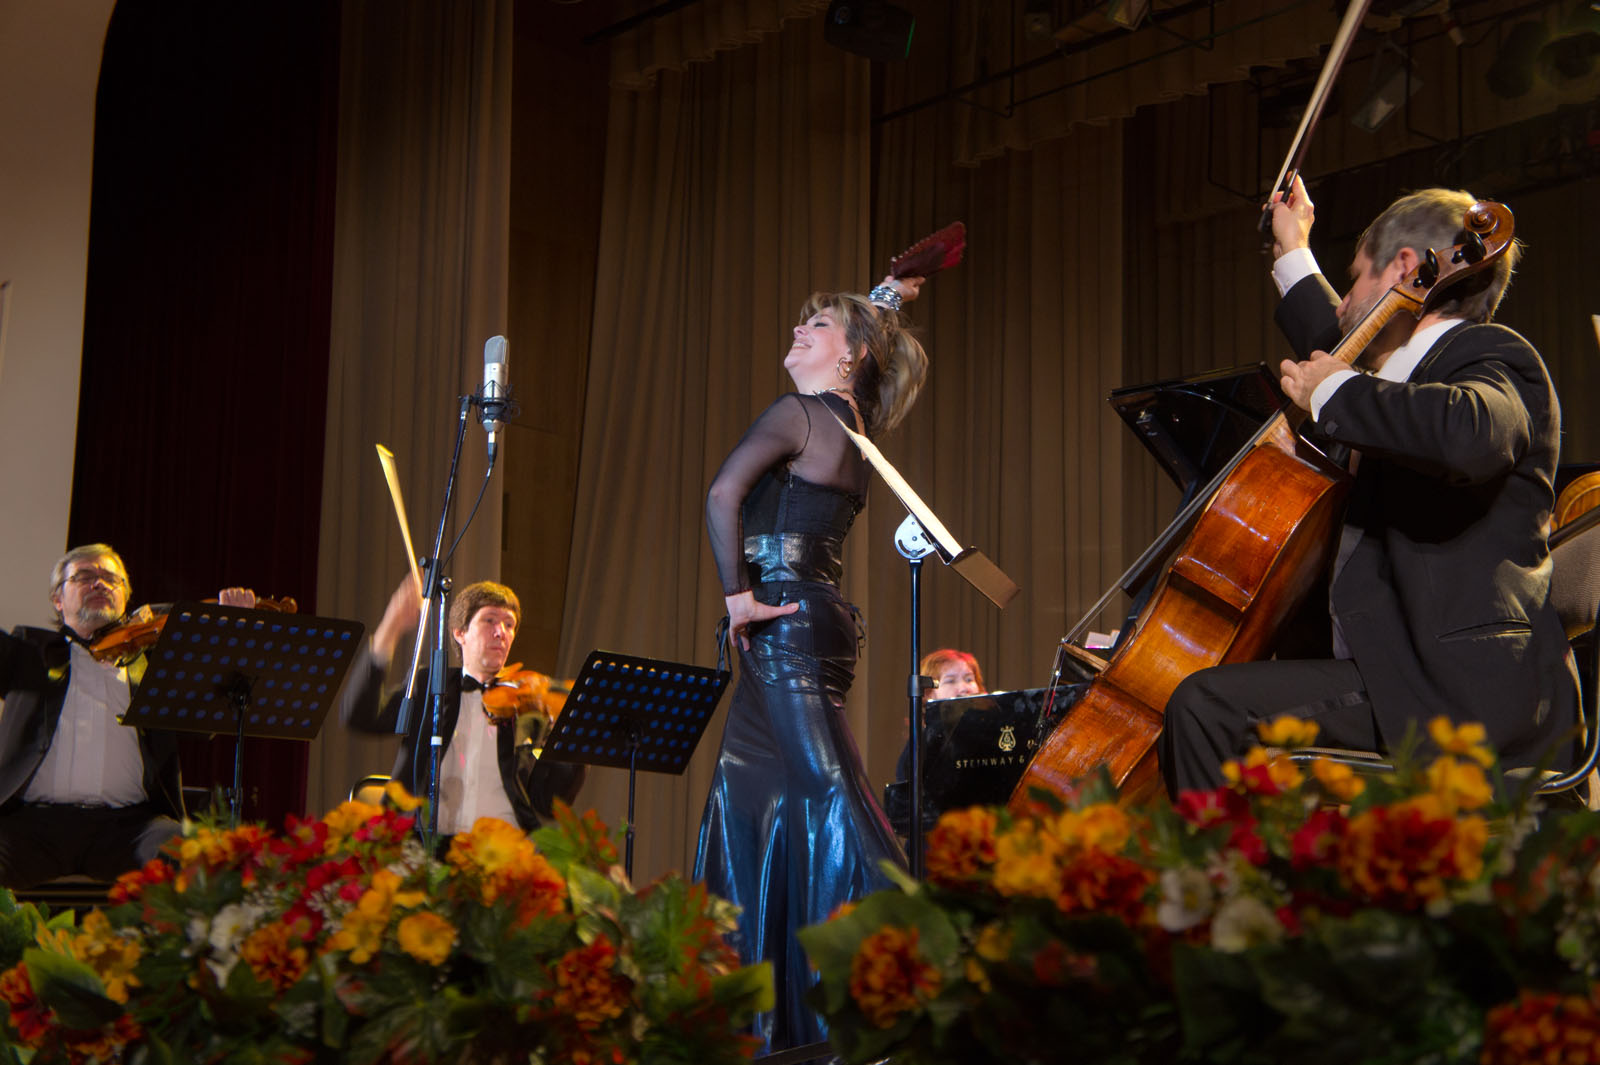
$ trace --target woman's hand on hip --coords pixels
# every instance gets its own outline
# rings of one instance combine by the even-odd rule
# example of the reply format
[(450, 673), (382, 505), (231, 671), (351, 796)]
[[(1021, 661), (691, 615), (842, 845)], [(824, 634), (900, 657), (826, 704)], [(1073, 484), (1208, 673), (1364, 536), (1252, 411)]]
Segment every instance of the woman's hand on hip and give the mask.
[(762, 603), (755, 599), (752, 591), (748, 590), (724, 597), (730, 622), (729, 639), (738, 648), (749, 650), (749, 644), (747, 632), (750, 625), (795, 613), (801, 605), (797, 602), (776, 606)]

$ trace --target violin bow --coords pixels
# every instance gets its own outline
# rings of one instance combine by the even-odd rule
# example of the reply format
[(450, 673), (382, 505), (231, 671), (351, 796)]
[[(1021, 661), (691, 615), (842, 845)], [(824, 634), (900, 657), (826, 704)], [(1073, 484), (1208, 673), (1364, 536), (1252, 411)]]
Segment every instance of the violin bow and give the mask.
[(418, 596), (427, 599), (417, 561), (417, 557), (410, 534), (393, 452), (381, 443), (375, 445), (394, 506), (407, 556), (407, 560)]
[[(1269, 192), (1269, 204), (1272, 193), (1287, 194), (1299, 169), (1310, 138), (1331, 92), (1332, 86), (1345, 60), (1371, 0), (1351, 0), (1339, 27), (1287, 154)], [(1260, 228), (1269, 251), (1271, 247), (1271, 211), (1265, 211), (1261, 217)]]

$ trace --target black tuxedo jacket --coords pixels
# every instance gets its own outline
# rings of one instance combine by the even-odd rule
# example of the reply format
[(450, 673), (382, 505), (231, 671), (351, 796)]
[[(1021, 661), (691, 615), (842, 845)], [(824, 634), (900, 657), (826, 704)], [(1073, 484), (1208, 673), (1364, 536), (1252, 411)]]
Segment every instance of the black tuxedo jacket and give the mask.
[[(1317, 432), (1361, 452), (1345, 522), (1360, 529), (1360, 540), (1332, 579), (1331, 606), (1365, 683), (1386, 743), (1398, 742), (1409, 721), (1443, 714), (1457, 721), (1482, 721), (1506, 765), (1568, 764), (1579, 699), (1563, 628), (1549, 600), (1550, 565), (1544, 528), (1553, 506), (1560, 431), (1557, 398), (1540, 356), (1520, 335), (1500, 325), (1461, 323), (1433, 345), (1404, 384), (1365, 375), (1342, 384), (1319, 413)], [(1337, 298), (1322, 278), (1315, 274), (1290, 289), (1277, 311), (1279, 324), (1301, 357), (1338, 341)]]
[[(0, 807), (18, 801), (41, 764), (55, 737), (70, 680), (70, 642), (63, 631), (20, 627), (0, 637), (0, 695), (5, 701), (4, 713), (0, 713)], [(138, 729), (144, 771), (143, 783), (147, 796), (159, 813), (182, 820), (184, 812), (176, 735), (167, 731)], [(127, 666), (130, 690), (137, 690), (146, 662), (142, 655)]]
[[(572, 803), (585, 778), (587, 767), (535, 758), (531, 743), (525, 742), (519, 725), (508, 724), (497, 729), (497, 757), (500, 779), (521, 828), (530, 832), (552, 816), (554, 798)], [(396, 729), (403, 692), (397, 691), (384, 701), (385, 674), (367, 649), (354, 662), (340, 697), (340, 720), (346, 726), (361, 732), (392, 734)], [(427, 757), (422, 735), (428, 712), (428, 674), (424, 672), (418, 676), (412, 719), (401, 741), (391, 776), (411, 793), (420, 796), (425, 794), (431, 762), (418, 760), (419, 749)], [(446, 675), (439, 728), (447, 751), (454, 734), (460, 711), (462, 669), (451, 667)]]

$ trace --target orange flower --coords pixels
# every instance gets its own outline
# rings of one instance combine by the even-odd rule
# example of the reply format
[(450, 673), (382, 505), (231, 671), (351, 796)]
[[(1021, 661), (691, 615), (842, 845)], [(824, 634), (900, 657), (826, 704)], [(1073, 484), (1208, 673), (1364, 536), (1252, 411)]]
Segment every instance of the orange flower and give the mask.
[(397, 781), (392, 779), (386, 782), (384, 789), (385, 795), (389, 802), (403, 812), (410, 812), (419, 808), (424, 800), (412, 795)]
[(442, 965), (448, 958), (457, 938), (456, 928), (445, 918), (429, 912), (422, 912), (406, 916), (398, 925), (397, 936), (401, 948), (418, 960), (434, 966)]
[(1492, 800), (1492, 789), (1481, 766), (1473, 762), (1461, 762), (1447, 755), (1435, 760), (1426, 772), (1430, 790), (1437, 795), (1451, 808), (1461, 810), (1475, 810), (1487, 805)]
[(470, 832), (459, 834), (454, 838), (447, 856), (448, 863), (461, 874), (477, 882), (480, 900), (489, 904), (502, 900), (517, 907), (519, 925), (524, 925), (541, 915), (554, 915), (563, 911), (567, 894), (566, 883), (555, 868), (536, 849), (524, 833), (515, 826), (490, 818), (479, 818)]
[(170, 862), (162, 858), (153, 858), (141, 868), (127, 872), (118, 877), (109, 892), (109, 902), (114, 905), (139, 899), (147, 888), (173, 880), (176, 871)]
[(997, 838), (995, 845), (995, 868), (993, 882), (995, 891), (1002, 896), (1053, 898), (1058, 890), (1059, 878), (1057, 863), (1064, 849), (1062, 841), (1052, 833), (1042, 832), (1034, 822), (1023, 820)]
[(27, 1046), (37, 1046), (50, 1031), (54, 1018), (54, 1012), (39, 1000), (32, 987), (25, 965), (20, 963), (0, 975), (0, 997), (9, 1007), (9, 1024)]
[(384, 814), (382, 808), (377, 806), (352, 800), (344, 802), (328, 813), (322, 819), (328, 830), (328, 835), (325, 845), (325, 853), (332, 854), (340, 847), (344, 840), (369, 821)]
[(1063, 813), (1056, 822), (1055, 831), (1065, 843), (1070, 846), (1109, 852), (1121, 851), (1134, 831), (1134, 822), (1124, 809), (1113, 803), (1099, 803), (1077, 810), (1069, 810)]
[(554, 1000), (555, 1011), (575, 1021), (583, 1030), (591, 1031), (622, 1014), (629, 1000), (631, 983), (616, 972), (616, 950), (603, 934), (591, 944), (568, 952), (557, 963), (555, 972), (557, 984)]
[(1334, 762), (1324, 758), (1317, 758), (1311, 764), (1312, 773), (1319, 782), (1327, 795), (1341, 802), (1349, 802), (1363, 793), (1367, 784), (1350, 766)]
[(944, 814), (928, 837), (925, 864), (928, 878), (935, 883), (958, 884), (988, 872), (995, 862), (995, 829), (998, 821), (992, 809), (982, 807), (974, 807), (964, 810), (953, 810)]
[(294, 929), (282, 922), (273, 922), (254, 931), (240, 944), (239, 957), (248, 964), (254, 976), (263, 983), (271, 985), (277, 992), (282, 993), (297, 982), (307, 969), (308, 953), (302, 938)]
[(1086, 850), (1062, 867), (1056, 901), (1057, 906), (1063, 914), (1084, 913), (1105, 913), (1117, 916), (1132, 926), (1149, 923), (1151, 914), (1145, 902), (1146, 892), (1157, 876), (1153, 871), (1124, 856), (1096, 850)]
[(901, 1015), (912, 1010), (937, 995), (942, 984), (940, 971), (922, 957), (918, 949), (919, 931), (914, 928), (887, 927), (865, 938), (852, 961), (849, 988), (852, 998), (870, 1022), (880, 1028), (891, 1028)]
[(120, 933), (113, 929), (105, 914), (96, 908), (83, 919), (80, 934), (73, 938), (70, 949), (73, 956), (93, 969), (101, 981), (108, 998), (121, 1004), (128, 1001), (128, 987), (140, 985), (134, 972), (142, 952), (137, 939), (130, 933)]
[(1486, 1016), (1484, 1043), (1479, 1060), (1482, 1065), (1523, 1065), (1530, 1062), (1550, 1062), (1565, 1065), (1600, 1065), (1600, 1015), (1596, 1011), (1595, 992), (1587, 996), (1522, 991), (1516, 1000), (1493, 1007)]
[(1459, 816), (1436, 795), (1425, 795), (1386, 807), (1375, 807), (1350, 820), (1336, 858), (1340, 875), (1346, 885), (1380, 904), (1412, 908), (1446, 895), (1450, 882), (1470, 882), (1481, 876), (1483, 848), (1487, 840), (1487, 823), (1477, 815)]
[(1257, 733), (1264, 745), (1288, 749), (1310, 747), (1314, 742), (1320, 730), (1319, 724), (1284, 713), (1271, 721), (1258, 724)]
[(1431, 720), (1428, 725), (1429, 735), (1440, 749), (1446, 753), (1460, 755), (1471, 759), (1486, 767), (1493, 763), (1494, 758), (1486, 743), (1486, 729), (1481, 723), (1469, 722), (1457, 726), (1448, 718), (1441, 715)]
[(1272, 753), (1261, 747), (1256, 747), (1247, 753), (1244, 761), (1230, 760), (1223, 764), (1222, 771), (1228, 784), (1249, 794), (1275, 795), (1300, 785), (1305, 777), (1287, 754)]

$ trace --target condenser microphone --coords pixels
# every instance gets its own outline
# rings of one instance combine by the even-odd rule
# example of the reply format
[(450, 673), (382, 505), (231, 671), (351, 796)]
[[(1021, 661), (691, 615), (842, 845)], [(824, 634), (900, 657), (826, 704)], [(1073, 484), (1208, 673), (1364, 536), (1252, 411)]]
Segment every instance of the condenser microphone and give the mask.
[(498, 438), (507, 406), (508, 388), (508, 346), (505, 337), (496, 335), (486, 342), (484, 352), (484, 377), (479, 406), (481, 420), (487, 434), (488, 461), (493, 462), (497, 454)]

